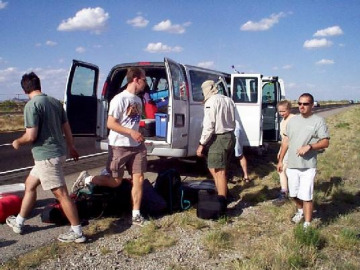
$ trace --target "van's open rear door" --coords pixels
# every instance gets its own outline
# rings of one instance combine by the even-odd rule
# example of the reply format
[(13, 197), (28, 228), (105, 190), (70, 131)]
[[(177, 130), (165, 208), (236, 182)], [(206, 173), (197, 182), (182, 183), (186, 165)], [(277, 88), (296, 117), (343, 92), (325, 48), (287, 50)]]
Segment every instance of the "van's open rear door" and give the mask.
[(64, 100), (64, 109), (66, 110), (69, 122), (74, 136), (96, 136), (97, 124), (97, 107), (98, 103), (97, 98), (97, 89), (99, 73), (99, 69), (97, 66), (87, 63), (75, 60), (74, 59), (68, 76), (67, 85)]
[(260, 74), (231, 74), (231, 95), (236, 105), (237, 113), (237, 118), (240, 118), (240, 124), (242, 127), (241, 140), (243, 145), (256, 147), (262, 145), (263, 138), (262, 137), (262, 115), (261, 111), (262, 101), (262, 79)]
[(168, 124), (167, 141), (171, 143), (172, 148), (184, 149), (187, 148), (188, 140), (188, 128), (189, 122), (188, 117), (189, 113), (188, 102), (188, 92), (186, 88), (186, 83), (183, 70), (180, 65), (171, 59), (165, 58), (164, 60), (166, 69), (167, 71), (169, 87), (169, 91)]

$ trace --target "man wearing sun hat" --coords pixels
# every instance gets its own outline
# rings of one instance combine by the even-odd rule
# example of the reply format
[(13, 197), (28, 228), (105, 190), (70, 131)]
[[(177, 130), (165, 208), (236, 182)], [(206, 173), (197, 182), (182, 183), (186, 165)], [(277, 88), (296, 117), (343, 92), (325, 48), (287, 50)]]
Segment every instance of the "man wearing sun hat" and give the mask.
[(234, 133), (235, 125), (235, 104), (230, 98), (218, 93), (217, 85), (218, 84), (211, 80), (207, 80), (201, 85), (204, 98), (204, 110), (203, 127), (197, 151), (197, 156), (201, 157), (204, 156), (204, 150), (208, 148), (207, 159), (208, 168), (214, 179), (220, 201), (222, 202), (225, 210), (226, 208), (227, 187), (226, 174), (226, 167), (235, 145), (235, 137)]

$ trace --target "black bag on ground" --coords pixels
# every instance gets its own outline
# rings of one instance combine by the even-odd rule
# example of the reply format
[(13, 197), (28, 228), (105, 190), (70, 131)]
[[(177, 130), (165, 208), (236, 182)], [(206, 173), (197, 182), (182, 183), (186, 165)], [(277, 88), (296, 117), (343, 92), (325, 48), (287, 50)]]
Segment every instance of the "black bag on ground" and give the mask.
[(106, 216), (119, 215), (125, 212), (129, 212), (132, 208), (131, 195), (131, 191), (132, 185), (129, 180), (123, 179), (121, 185), (115, 188), (99, 186), (94, 186), (91, 192), (86, 192), (86, 190), (79, 192), (75, 200), (76, 205), (79, 213), (79, 217), (82, 219), (101, 218), (99, 217)]
[(54, 202), (53, 202), (46, 206), (45, 207), (40, 216), (43, 223), (49, 223), (59, 225), (64, 225), (69, 223), (69, 222), (64, 213), (58, 200), (55, 199)]
[(198, 194), (200, 190), (205, 190), (214, 191), (215, 193), (216, 189), (215, 183), (213, 180), (207, 179), (209, 180), (200, 180), (184, 181), (182, 184), (183, 195), (183, 199), (189, 201), (191, 205), (194, 205), (198, 203)]
[(144, 216), (148, 216), (155, 217), (161, 215), (165, 213), (167, 209), (167, 204), (163, 197), (158, 194), (153, 186), (148, 179), (145, 179), (143, 185), (143, 193), (141, 205), (141, 212)]
[(163, 197), (166, 202), (167, 206), (167, 210), (171, 213), (182, 210), (181, 204), (182, 198), (182, 184), (180, 175), (178, 171), (174, 169), (169, 169), (159, 173), (156, 179), (155, 184), (155, 189), (158, 194)]
[(212, 190), (200, 190), (198, 194), (197, 215), (197, 217), (204, 219), (210, 219), (214, 220), (218, 219), (225, 214), (226, 204), (226, 199), (220, 196), (218, 196), (216, 191)]

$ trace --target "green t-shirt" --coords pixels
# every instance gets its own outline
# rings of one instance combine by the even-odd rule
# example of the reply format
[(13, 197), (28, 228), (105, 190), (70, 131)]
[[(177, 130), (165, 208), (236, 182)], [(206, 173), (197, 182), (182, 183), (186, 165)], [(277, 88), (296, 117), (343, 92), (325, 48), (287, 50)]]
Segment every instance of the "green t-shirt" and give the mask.
[(42, 93), (42, 94), (35, 96), (25, 105), (24, 112), (25, 128), (38, 127), (38, 135), (32, 146), (32, 152), (34, 159), (38, 161), (66, 155), (66, 143), (63, 136), (62, 125), (67, 121), (67, 117), (60, 101), (47, 95)]
[(290, 119), (287, 125), (286, 130), (286, 135), (289, 139), (288, 156), (288, 163), (287, 167), (290, 168), (299, 169), (316, 168), (317, 162), (317, 157), (318, 151), (312, 149), (303, 156), (296, 155), (297, 150), (302, 146), (309, 144), (315, 143), (322, 139), (330, 138), (327, 126), (325, 120), (321, 117), (314, 114), (307, 118), (300, 115), (296, 115)]

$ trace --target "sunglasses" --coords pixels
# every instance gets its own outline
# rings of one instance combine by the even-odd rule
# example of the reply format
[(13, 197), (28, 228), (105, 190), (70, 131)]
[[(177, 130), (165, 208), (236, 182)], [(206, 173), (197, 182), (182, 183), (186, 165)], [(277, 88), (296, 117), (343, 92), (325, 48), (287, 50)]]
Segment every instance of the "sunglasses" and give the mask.
[(306, 106), (308, 106), (312, 103), (307, 102), (301, 103), (303, 102), (298, 102), (298, 105), (301, 106), (301, 105)]

